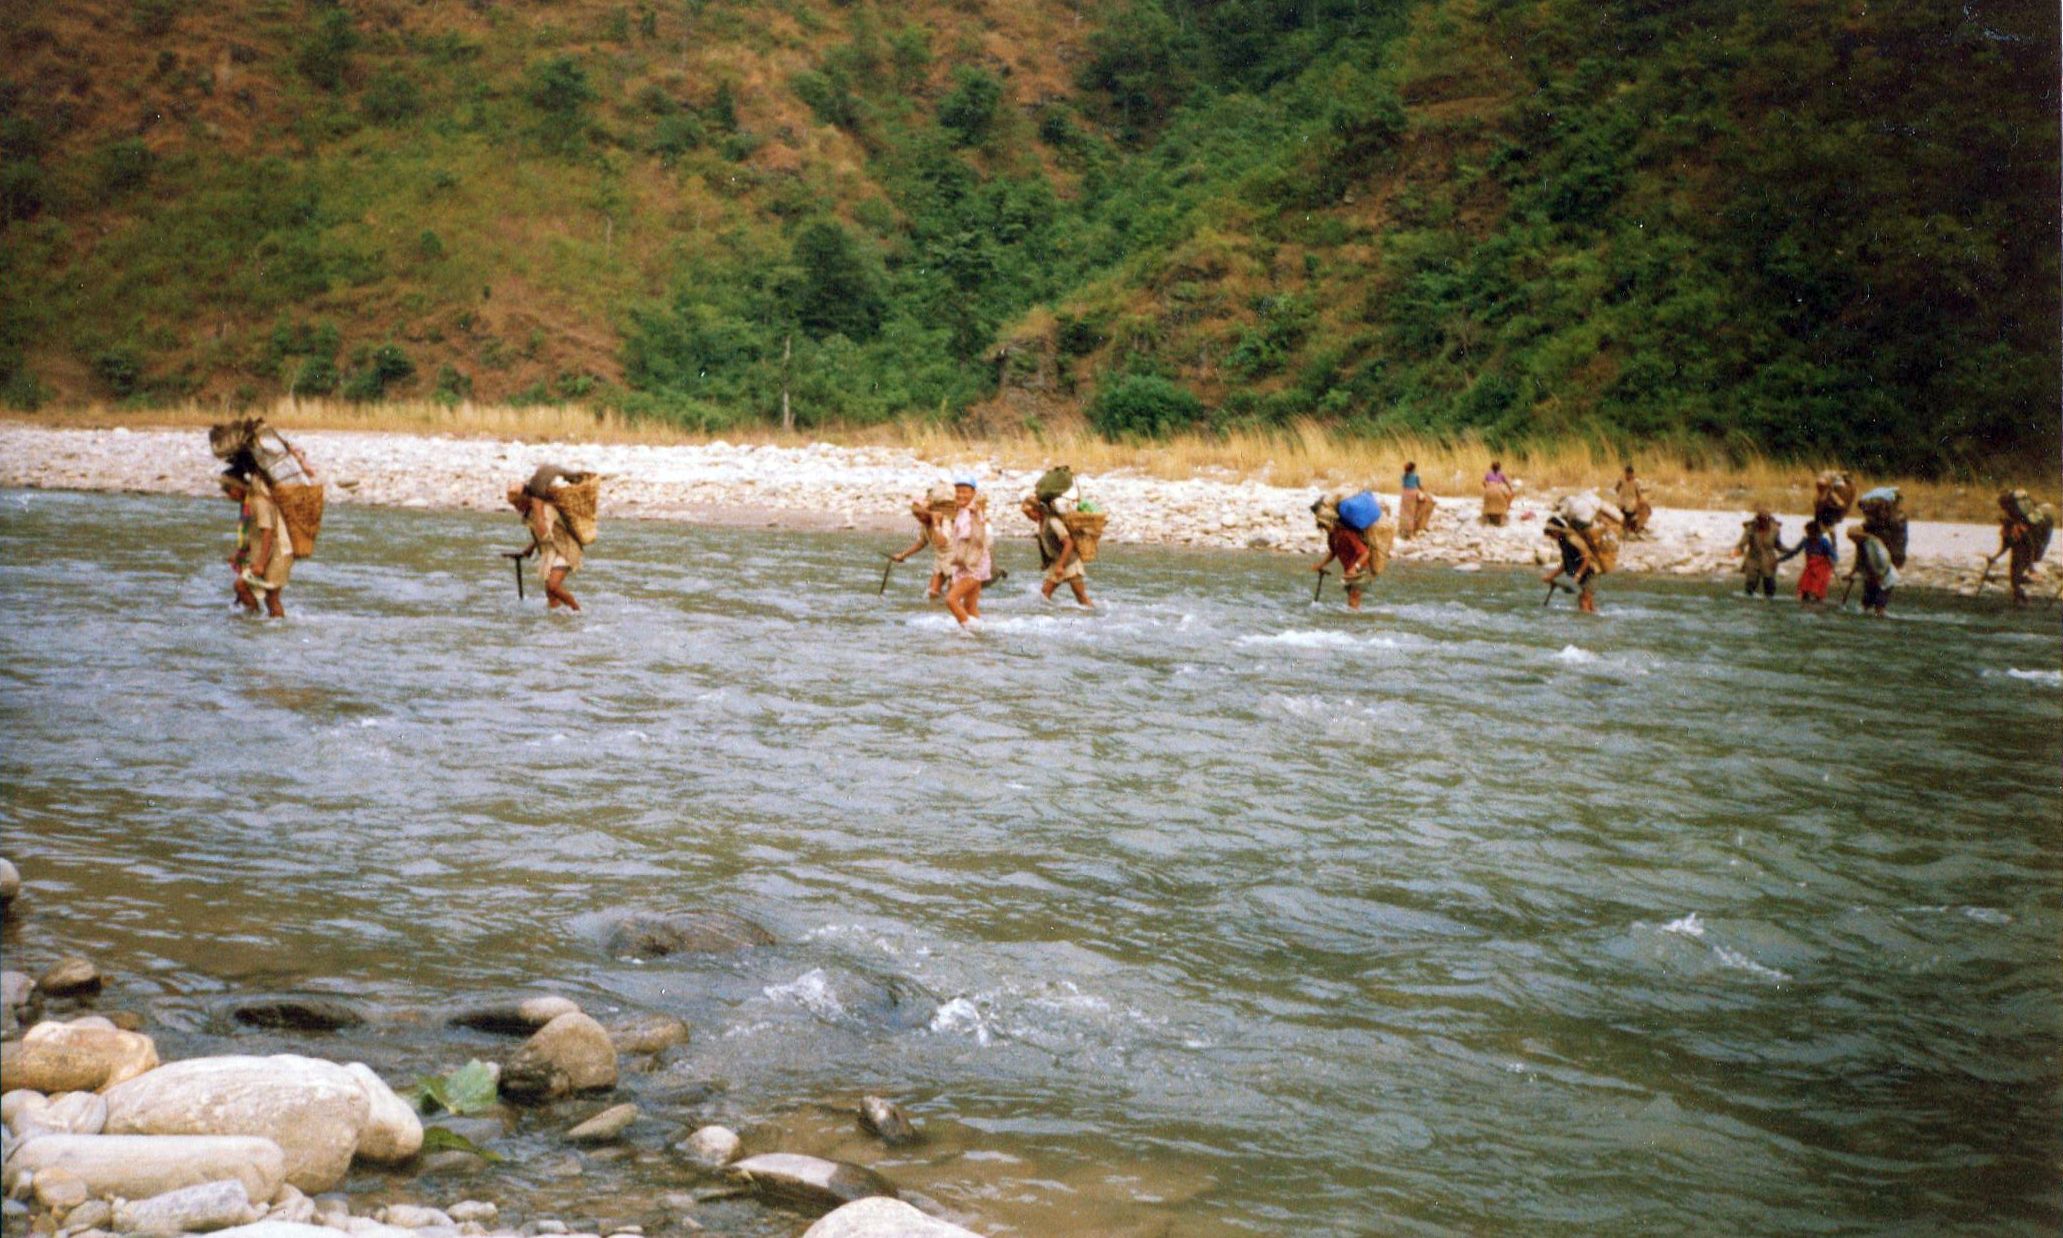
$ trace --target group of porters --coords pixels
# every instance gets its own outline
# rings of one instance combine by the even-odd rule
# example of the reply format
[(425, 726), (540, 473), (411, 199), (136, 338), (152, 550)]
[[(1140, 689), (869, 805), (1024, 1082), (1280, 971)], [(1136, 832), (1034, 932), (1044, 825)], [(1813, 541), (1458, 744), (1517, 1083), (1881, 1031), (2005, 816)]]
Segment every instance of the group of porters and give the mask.
[[(219, 478), (224, 493), (241, 507), (237, 546), (230, 558), (236, 601), (246, 610), (284, 616), (283, 597), (295, 560), (313, 554), (324, 510), (324, 489), (306, 455), (258, 417), (213, 426), (209, 446), (225, 466)], [(1908, 523), (1896, 485), (1861, 492), (1842, 472), (1828, 471), (1815, 478), (1814, 514), (1796, 545), (1784, 545), (1781, 523), (1763, 506), (1747, 521), (1736, 547), (1747, 593), (1774, 597), (1778, 565), (1802, 553), (1807, 561), (1796, 590), (1804, 603), (1824, 603), (1838, 560), (1842, 524), (1859, 510), (1861, 522), (1845, 534), (1856, 545), (1848, 588), (1861, 578), (1864, 610), (1883, 615), (1906, 559)], [(918, 532), (912, 545), (887, 557), (879, 592), (885, 592), (893, 567), (929, 549), (933, 555), (926, 597), (943, 600), (962, 627), (979, 620), (982, 589), (1008, 575), (993, 563), (986, 497), (972, 476), (932, 487), (909, 504)], [(565, 582), (596, 537), (600, 475), (546, 465), (505, 494), (531, 538), (525, 549), (511, 552), (519, 596), (524, 592), (521, 560), (534, 557), (548, 608), (581, 609)], [(1629, 464), (1613, 489), (1613, 503), (1588, 490), (1557, 499), (1541, 531), (1555, 546), (1560, 560), (1543, 578), (1551, 602), (1557, 590), (1576, 594), (1581, 611), (1596, 612), (1595, 582), (1617, 566), (1622, 540), (1647, 536), (1652, 511), (1644, 484)], [(1407, 463), (1395, 520), (1371, 490), (1323, 494), (1310, 508), (1326, 544), (1313, 601), (1336, 562), (1351, 609), (1388, 567), (1396, 540), (1424, 532), (1435, 504)], [(1081, 607), (1091, 607), (1085, 567), (1095, 561), (1108, 516), (1081, 494), (1072, 470), (1060, 465), (1045, 472), (1019, 503), (1040, 551), (1043, 597), (1050, 601), (1064, 584)], [(2054, 534), (2057, 510), (2017, 489), (1999, 495), (2001, 541), (1979, 580), (1980, 590), (2000, 557), (2007, 557), (2014, 602), (2026, 602), (2028, 581)], [(1517, 490), (1494, 460), (1483, 480), (1482, 521), (1503, 526)]]

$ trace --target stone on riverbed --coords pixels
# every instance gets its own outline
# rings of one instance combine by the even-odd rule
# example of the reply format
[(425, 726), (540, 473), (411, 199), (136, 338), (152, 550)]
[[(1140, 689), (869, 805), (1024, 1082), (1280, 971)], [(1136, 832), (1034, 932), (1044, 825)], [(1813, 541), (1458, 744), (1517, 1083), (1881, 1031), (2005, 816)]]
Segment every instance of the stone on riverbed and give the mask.
[(119, 1031), (100, 1019), (70, 1021), (45, 1021), (32, 1026), (19, 1042), (8, 1042), (0, 1051), (0, 1086), (8, 1090), (26, 1088), (50, 1094), (97, 1090), (132, 1079), (156, 1068), (160, 1062), (152, 1039), (139, 1033)]
[(91, 1193), (85, 1181), (77, 1174), (61, 1167), (50, 1167), (34, 1173), (33, 1188), (37, 1202), (45, 1208), (61, 1215), (86, 1202)]
[(351, 1062), (343, 1067), (361, 1084), (369, 1104), (366, 1123), (360, 1132), (356, 1150), (357, 1157), (381, 1163), (398, 1163), (411, 1158), (422, 1148), (424, 1129), (414, 1107), (403, 1100), (373, 1071), (363, 1063)]
[(4, 1025), (6, 1034), (12, 1034), (20, 1024), (28, 1020), (37, 1001), (34, 979), (24, 972), (7, 970), (0, 973), (0, 1006), (4, 1006)]
[(20, 1138), (50, 1133), (92, 1135), (101, 1133), (105, 1125), (106, 1107), (104, 1099), (94, 1092), (78, 1091), (65, 1093), (53, 1100), (33, 1090), (23, 1089), (7, 1093), (6, 1124)]
[(639, 1109), (634, 1103), (623, 1103), (605, 1109), (567, 1131), (566, 1138), (573, 1143), (602, 1143), (614, 1140), (639, 1117)]
[(93, 1196), (142, 1199), (185, 1187), (226, 1179), (239, 1180), (250, 1199), (272, 1199), (285, 1180), (285, 1157), (280, 1147), (270, 1139), (248, 1136), (169, 1135), (165, 1136), (49, 1134), (29, 1140), (17, 1147), (7, 1166), (10, 1175), (23, 1172), (39, 1175), (57, 1168), (79, 1176)]
[(20, 892), (21, 880), (18, 870), (10, 861), (0, 858), (0, 907), (10, 905)]
[(742, 1141), (736, 1133), (721, 1125), (709, 1125), (697, 1129), (677, 1147), (692, 1161), (709, 1168), (721, 1168), (736, 1158)]
[(361, 1079), (336, 1063), (292, 1055), (264, 1057), (233, 1055), (177, 1061), (108, 1089), (108, 1131), (113, 1134), (159, 1135), (249, 1135), (270, 1138), (284, 1152), (286, 1179), (305, 1192), (323, 1191), (343, 1180), (373, 1106)]
[(388, 1225), (412, 1230), (436, 1227), (447, 1228), (455, 1226), (456, 1220), (442, 1210), (424, 1206), (398, 1203), (389, 1205), (382, 1211), (379, 1219)]
[(501, 1072), (500, 1087), (504, 1094), (519, 1100), (539, 1100), (616, 1086), (618, 1075), (617, 1053), (605, 1029), (589, 1016), (576, 1011), (556, 1016), (522, 1045)]
[(690, 1030), (683, 1020), (664, 1014), (649, 1014), (612, 1026), (608, 1030), (611, 1041), (620, 1054), (654, 1054), (690, 1041)]
[(510, 1005), (496, 1005), (471, 1009), (450, 1017), (447, 1021), (449, 1025), (508, 1035), (528, 1035), (543, 1027), (562, 1014), (579, 1012), (579, 1006), (567, 998), (556, 996), (540, 996), (524, 999)]
[(664, 914), (643, 912), (629, 915), (611, 930), (608, 940), (609, 954), (619, 957), (655, 958), (680, 953), (719, 953), (775, 944), (775, 938), (759, 925), (719, 909)]
[(870, 1197), (840, 1207), (819, 1220), (804, 1233), (803, 1238), (979, 1238), (973, 1231), (930, 1216), (899, 1200), (882, 1197)]
[(236, 1006), (232, 1015), (237, 1022), (249, 1026), (282, 1030), (331, 1031), (358, 1026), (366, 1022), (363, 1013), (349, 1003), (330, 998), (289, 996), (244, 1002)]
[(760, 1154), (732, 1164), (727, 1171), (765, 1196), (795, 1204), (831, 1209), (870, 1196), (897, 1197), (896, 1189), (885, 1177), (870, 1169), (849, 1163), (793, 1153)]
[(105, 981), (93, 963), (82, 956), (71, 956), (52, 966), (36, 979), (36, 988), (49, 996), (65, 996), (99, 992)]
[(858, 1123), (862, 1130), (875, 1135), (891, 1146), (900, 1146), (915, 1142), (920, 1138), (920, 1134), (904, 1113), (896, 1106), (882, 1097), (866, 1096), (859, 1102)]
[(114, 1228), (125, 1233), (177, 1234), (206, 1232), (247, 1224), (257, 1217), (243, 1182), (230, 1178), (183, 1188), (117, 1206), (113, 1213)]

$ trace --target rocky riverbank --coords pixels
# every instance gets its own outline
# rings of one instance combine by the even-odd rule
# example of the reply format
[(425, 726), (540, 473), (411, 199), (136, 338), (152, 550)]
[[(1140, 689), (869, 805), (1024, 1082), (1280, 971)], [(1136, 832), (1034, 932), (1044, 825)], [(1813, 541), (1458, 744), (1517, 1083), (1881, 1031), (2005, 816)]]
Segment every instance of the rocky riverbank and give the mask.
[[(953, 475), (976, 475), (991, 494), (1010, 501), (1031, 487), (1035, 472), (1005, 469), (991, 459), (925, 460), (904, 449), (829, 446), (545, 444), (345, 432), (295, 434), (329, 484), (331, 503), (500, 512), (503, 491), (544, 461), (606, 474), (603, 517), (875, 531), (898, 537), (912, 530), (905, 501), (926, 486)], [(1323, 549), (1307, 510), (1317, 491), (1218, 475), (1174, 481), (1122, 473), (1082, 478), (1082, 490), (1111, 513), (1105, 542), (1321, 554)], [(0, 485), (214, 496), (217, 466), (201, 433), (190, 430), (68, 430), (0, 423)], [(1527, 491), (1522, 491), (1504, 528), (1481, 524), (1475, 495), (1442, 496), (1428, 532), (1397, 547), (1400, 561), (1452, 565), (1545, 563), (1549, 555), (1539, 525), (1559, 493)], [(1748, 512), (1657, 509), (1648, 535), (1625, 546), (1621, 570), (1722, 579), (1737, 570), (1731, 552)], [(1903, 583), (1973, 593), (1985, 558), (1997, 545), (1995, 526), (1915, 520)], [(997, 528), (1007, 536), (1029, 532), (1013, 511), (998, 511)], [(1807, 515), (1781, 513), (1786, 538), (1797, 539)]]
[[(36, 974), (6, 970), (0, 1082), (6, 1233), (109, 1238), (113, 1235), (210, 1233), (237, 1238), (533, 1238), (537, 1235), (638, 1238), (685, 1232), (797, 1233), (817, 1238), (972, 1235), (938, 1207), (865, 1165), (775, 1148), (763, 1150), (723, 1126), (696, 1122), (692, 1104), (632, 1085), (691, 1036), (686, 1023), (660, 1012), (627, 1013), (606, 1026), (564, 996), (534, 996), (449, 1011), (442, 1024), (505, 1037), (510, 1048), (426, 1079), (404, 1095), (364, 1063), (285, 1053), (227, 1053), (164, 1061), (147, 1017), (120, 1007), (118, 987), (88, 958), (68, 954)], [(579, 1217), (541, 1211), (518, 1155), (542, 1147), (600, 1160), (639, 1155), (664, 1160), (674, 1188), (647, 1200), (596, 1197)], [(620, 925), (621, 943), (647, 953), (748, 948), (771, 936), (734, 916), (688, 913)], [(368, 1016), (352, 1003), (315, 996), (234, 1000), (231, 1015), (238, 1026), (315, 1035), (359, 1026)], [(884, 1151), (922, 1141), (921, 1130), (890, 1100), (866, 1096), (851, 1112), (854, 1128)], [(13, 864), (0, 860), (11, 963), (24, 957), (15, 917), (23, 884)]]

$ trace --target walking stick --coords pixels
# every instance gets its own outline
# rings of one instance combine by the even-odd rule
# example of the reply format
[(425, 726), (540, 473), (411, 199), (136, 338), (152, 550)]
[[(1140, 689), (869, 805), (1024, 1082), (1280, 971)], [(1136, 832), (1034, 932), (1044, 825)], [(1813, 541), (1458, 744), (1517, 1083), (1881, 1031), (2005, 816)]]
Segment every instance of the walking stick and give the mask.
[(1855, 576), (1852, 572), (1846, 579), (1846, 583), (1842, 597), (1840, 607), (1845, 610), (1853, 591)]
[(1313, 605), (1321, 601), (1323, 583), (1329, 572), (1325, 570), (1318, 571), (1318, 578), (1314, 585)]
[(520, 602), (526, 599), (525, 590), (523, 582), (522, 565), (521, 561), (527, 552), (500, 552), (511, 561)]
[(1997, 559), (2006, 553), (2007, 548), (2003, 548), (1987, 558), (1984, 569), (1973, 593), (1973, 596), (1980, 594), (1987, 581), (1996, 563)]
[(884, 596), (886, 587), (896, 560), (893, 555), (887, 555), (884, 551), (884, 556), (887, 560), (884, 569), (879, 589), (877, 589), (877, 596)]

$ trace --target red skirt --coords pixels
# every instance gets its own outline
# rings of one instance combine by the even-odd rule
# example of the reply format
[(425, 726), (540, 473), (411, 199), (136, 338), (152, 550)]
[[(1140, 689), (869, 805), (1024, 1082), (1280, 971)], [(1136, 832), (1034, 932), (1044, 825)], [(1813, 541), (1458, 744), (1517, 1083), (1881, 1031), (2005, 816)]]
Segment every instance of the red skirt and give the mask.
[(1807, 556), (1806, 565), (1799, 579), (1798, 594), (1801, 600), (1824, 601), (1833, 576), (1833, 562), (1829, 559), (1817, 556)]

